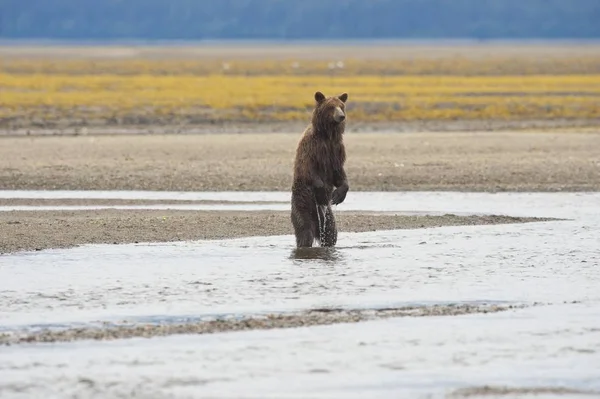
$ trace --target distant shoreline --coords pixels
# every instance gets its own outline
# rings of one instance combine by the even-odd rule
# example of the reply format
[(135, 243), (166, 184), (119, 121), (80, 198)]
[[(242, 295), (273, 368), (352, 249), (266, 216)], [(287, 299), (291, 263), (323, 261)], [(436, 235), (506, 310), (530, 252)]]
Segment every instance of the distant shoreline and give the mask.
[(410, 40), (406, 39), (346, 40), (206, 40), (199, 41), (173, 40), (136, 40), (130, 39), (104, 40), (0, 39), (0, 57), (47, 57), (55, 59), (72, 58), (108, 58), (112, 59), (143, 58), (196, 58), (263, 59), (273, 60), (297, 57), (316, 60), (345, 59), (424, 59), (458, 57), (473, 59), (492, 56), (531, 57), (555, 58), (562, 57), (596, 56), (600, 47), (600, 39), (588, 40), (478, 40), (470, 39)]

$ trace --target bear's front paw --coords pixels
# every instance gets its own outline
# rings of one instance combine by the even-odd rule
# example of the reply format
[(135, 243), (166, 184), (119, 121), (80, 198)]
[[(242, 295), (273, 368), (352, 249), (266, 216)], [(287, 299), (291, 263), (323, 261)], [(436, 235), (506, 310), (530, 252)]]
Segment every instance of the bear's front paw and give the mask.
[(332, 194), (332, 203), (333, 205), (337, 205), (343, 202), (345, 199), (348, 189), (346, 186), (342, 186), (335, 189)]

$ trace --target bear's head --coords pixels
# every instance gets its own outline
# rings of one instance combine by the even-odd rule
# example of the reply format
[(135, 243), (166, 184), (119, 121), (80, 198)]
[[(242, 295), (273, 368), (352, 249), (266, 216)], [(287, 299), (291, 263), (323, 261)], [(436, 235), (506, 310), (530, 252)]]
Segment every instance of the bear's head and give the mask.
[(317, 91), (314, 96), (316, 104), (313, 114), (313, 125), (319, 129), (327, 130), (332, 129), (339, 130), (344, 128), (346, 117), (345, 104), (348, 98), (348, 94), (344, 93), (333, 97), (326, 97), (322, 92)]

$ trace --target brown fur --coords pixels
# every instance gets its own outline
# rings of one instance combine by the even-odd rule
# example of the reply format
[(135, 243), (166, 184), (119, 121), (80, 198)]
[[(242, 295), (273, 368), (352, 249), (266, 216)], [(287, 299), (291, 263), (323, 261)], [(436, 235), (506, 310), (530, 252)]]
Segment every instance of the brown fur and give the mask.
[[(337, 241), (337, 230), (331, 204), (336, 205), (344, 201), (348, 188), (348, 184), (344, 166), (346, 155), (343, 139), (346, 121), (345, 103), (348, 96), (345, 92), (339, 96), (326, 98), (321, 92), (315, 92), (316, 107), (313, 111), (311, 124), (306, 128), (296, 150), (291, 203), (291, 218), (295, 233), (297, 247), (311, 247), (316, 239), (323, 246), (335, 246)], [(343, 113), (343, 120), (335, 120), (342, 117), (339, 110)]]

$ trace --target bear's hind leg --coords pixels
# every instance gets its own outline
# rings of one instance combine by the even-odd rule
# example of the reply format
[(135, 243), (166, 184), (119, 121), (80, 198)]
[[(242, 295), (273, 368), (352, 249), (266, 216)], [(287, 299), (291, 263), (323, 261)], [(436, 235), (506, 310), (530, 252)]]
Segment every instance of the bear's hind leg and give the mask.
[(296, 231), (296, 241), (297, 247), (312, 247), (315, 238), (314, 235), (313, 228), (311, 227), (307, 227), (309, 228), (304, 227)]
[(299, 211), (294, 210), (291, 216), (295, 234), (297, 247), (312, 247), (315, 238), (314, 234), (314, 230), (313, 223), (309, 220), (307, 220), (301, 216)]

